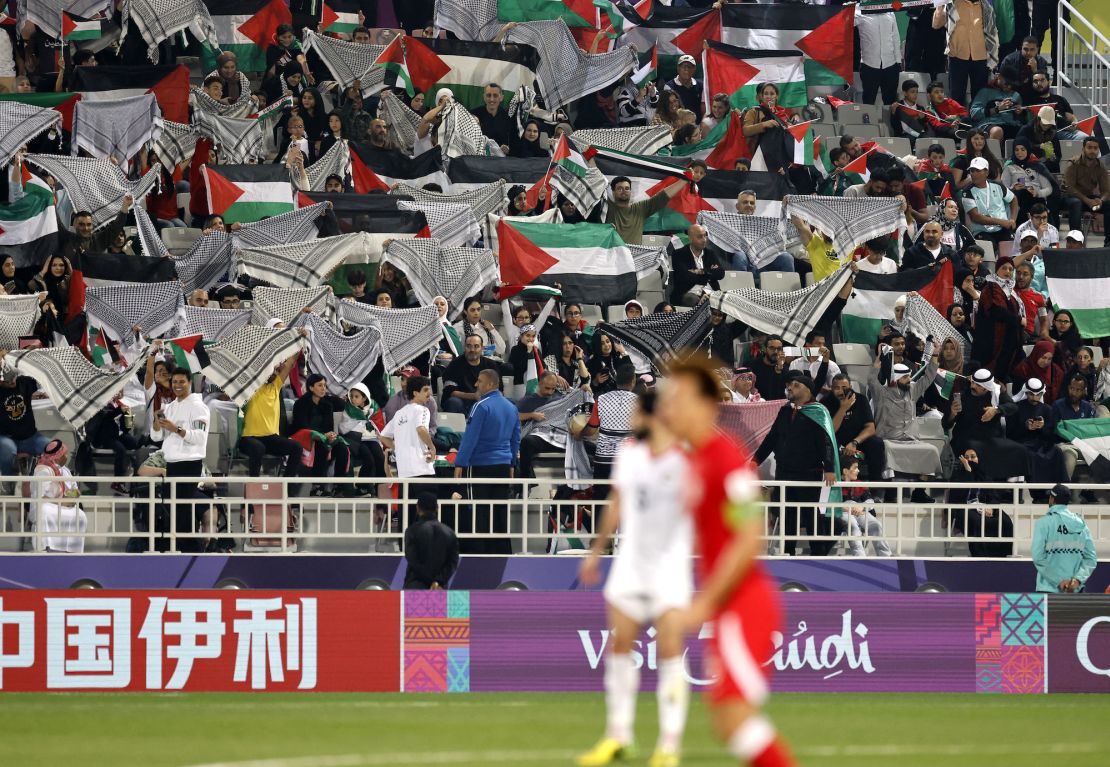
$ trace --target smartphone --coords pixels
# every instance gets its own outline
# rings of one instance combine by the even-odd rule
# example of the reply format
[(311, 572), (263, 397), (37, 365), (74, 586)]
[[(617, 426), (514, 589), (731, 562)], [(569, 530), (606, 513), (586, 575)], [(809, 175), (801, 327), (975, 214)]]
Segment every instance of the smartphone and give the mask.
[(154, 416), (155, 420), (160, 420), (164, 418), (164, 412), (163, 410), (159, 410), (154, 413)]
[(800, 349), (796, 347), (785, 347), (783, 350), (784, 356), (788, 357), (792, 357), (796, 358), (802, 356), (802, 353)]

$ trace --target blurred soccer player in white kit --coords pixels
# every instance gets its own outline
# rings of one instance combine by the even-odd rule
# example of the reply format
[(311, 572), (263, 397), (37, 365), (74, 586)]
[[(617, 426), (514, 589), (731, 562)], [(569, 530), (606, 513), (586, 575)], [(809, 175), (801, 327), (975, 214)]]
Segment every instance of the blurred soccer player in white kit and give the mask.
[(632, 657), (633, 643), (643, 627), (654, 622), (659, 659), (657, 689), (659, 716), (659, 739), (649, 767), (677, 767), (690, 693), (683, 660), (684, 644), (678, 617), (691, 603), (693, 527), (684, 496), (683, 481), (689, 467), (673, 435), (654, 417), (655, 393), (649, 390), (639, 400), (633, 423), (635, 437), (622, 444), (613, 472), (613, 486), (602, 524), (580, 571), (580, 581), (587, 586), (598, 583), (600, 555), (619, 526), (622, 537), (604, 590), (610, 630), (604, 681), (606, 693), (607, 725), (605, 734), (594, 748), (576, 758), (579, 767), (597, 767), (633, 757), (634, 721), (640, 673)]

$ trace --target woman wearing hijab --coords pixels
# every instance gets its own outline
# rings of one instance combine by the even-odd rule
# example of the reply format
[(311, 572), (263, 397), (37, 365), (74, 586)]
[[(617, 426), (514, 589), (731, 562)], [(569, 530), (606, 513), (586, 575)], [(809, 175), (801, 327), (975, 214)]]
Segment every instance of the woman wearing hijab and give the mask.
[[(950, 198), (940, 202), (931, 220), (940, 224), (942, 228), (941, 244), (951, 246), (957, 254), (961, 254), (965, 246), (975, 243), (975, 239), (962, 220), (963, 213), (960, 205), (955, 199)], [(924, 226), (918, 229), (916, 237), (920, 239)]]
[[(939, 358), (939, 367), (943, 370), (960, 376), (964, 375), (965, 358), (960, 346), (954, 338), (946, 338), (941, 344)], [(926, 405), (938, 411), (944, 416), (949, 416), (952, 403), (951, 396), (945, 398), (935, 386), (927, 389), (923, 398)], [(964, 341), (964, 349), (970, 348), (970, 341)]]
[(976, 312), (975, 335), (972, 351), (972, 358), (976, 359), (1000, 381), (1007, 383), (1021, 353), (1024, 322), (1024, 304), (1015, 292), (1014, 267), (1013, 257), (1005, 256), (997, 260), (994, 274), (988, 276), (981, 292)]
[(236, 54), (230, 51), (224, 51), (216, 57), (216, 69), (213, 74), (220, 78), (222, 87), (223, 101), (228, 104), (234, 104), (241, 98), (244, 92), (249, 92), (249, 81), (244, 74), (238, 70)]
[(784, 171), (789, 168), (792, 158), (792, 148), (789, 155), (787, 148), (787, 127), (798, 120), (796, 115), (778, 103), (780, 96), (779, 89), (774, 83), (764, 82), (757, 86), (759, 104), (747, 110), (742, 117), (742, 134), (748, 138), (749, 147), (754, 154), (757, 148), (762, 150), (768, 171), (775, 172)]
[(525, 187), (521, 185), (514, 185), (509, 188), (507, 195), (508, 201), (508, 216), (526, 216), (533, 215), (533, 210), (529, 205), (527, 198), (527, 191)]
[(948, 307), (946, 314), (948, 321), (960, 335), (964, 345), (964, 363), (970, 360), (971, 349), (973, 344), (973, 335), (962, 303), (954, 303)]
[(9, 254), (4, 254), (0, 263), (0, 292), (7, 295), (24, 295), (30, 292), (27, 283), (19, 279), (16, 275), (16, 265), (14, 257)]
[[(371, 419), (378, 411), (367, 387), (362, 383), (356, 383), (350, 389), (337, 426), (339, 432), (349, 445), (351, 467), (359, 466), (359, 479), (364, 480), (385, 477), (384, 453), (380, 443), (378, 429)], [(352, 494), (375, 494), (376, 482), (354, 485)], [(353, 487), (346, 487), (339, 490), (350, 492)]]
[(524, 396), (527, 383), (531, 377), (529, 370), (532, 366), (536, 381), (545, 370), (537, 339), (537, 329), (535, 325), (529, 324), (521, 328), (518, 341), (509, 351), (508, 361), (513, 371), (513, 386), (518, 387), (515, 399)]
[(1056, 342), (1055, 355), (1056, 362), (1063, 367), (1069, 367), (1073, 364), (1075, 356), (1083, 345), (1079, 332), (1075, 324), (1073, 314), (1068, 310), (1060, 310), (1055, 313), (1049, 333), (1050, 339)]
[[(1017, 411), (1015, 415), (1007, 418), (1007, 437), (1024, 446), (1029, 455), (1029, 475), (1025, 477), (1027, 482), (1054, 484), (1069, 481), (1064, 456), (1056, 444), (1056, 419), (1051, 408), (1045, 401), (1051, 401), (1045, 383), (1037, 377), (1030, 377), (1023, 385), (1016, 397)], [(1033, 491), (1033, 501), (1040, 503), (1045, 499), (1045, 491)]]
[(34, 469), (34, 476), (43, 479), (32, 484), (32, 497), (43, 499), (33, 504), (33, 517), (34, 543), (36, 550), (76, 553), (83, 553), (87, 518), (79, 504), (80, 490), (66, 464), (68, 457), (68, 448), (61, 440), (55, 439), (47, 444)]
[(588, 369), (591, 375), (591, 388), (595, 397), (607, 392), (616, 390), (616, 371), (621, 365), (630, 364), (630, 359), (620, 343), (614, 343), (608, 334), (596, 331), (593, 336), (593, 348), (589, 361)]
[[(1058, 188), (1052, 173), (1042, 163), (1037, 160), (1028, 141), (1023, 138), (1017, 138), (1013, 143), (1012, 154), (1002, 171), (1001, 183), (1016, 195), (1019, 205), (1019, 220), (1028, 219), (1029, 208), (1038, 201), (1049, 203), (1050, 198), (1057, 194)], [(1055, 213), (1053, 207), (1059, 206), (1050, 206), (1050, 212)]]
[(512, 157), (527, 158), (547, 158), (551, 155), (547, 148), (541, 145), (540, 140), (541, 132), (539, 122), (530, 119), (525, 125), (522, 134), (509, 153)]
[(1063, 368), (1054, 362), (1054, 345), (1051, 341), (1042, 339), (1036, 342), (1027, 357), (1014, 368), (1012, 379), (1013, 390), (1020, 389), (1028, 380), (1035, 379), (1039, 381), (1044, 400), (1051, 403), (1060, 397), (1062, 384), (1065, 379)]

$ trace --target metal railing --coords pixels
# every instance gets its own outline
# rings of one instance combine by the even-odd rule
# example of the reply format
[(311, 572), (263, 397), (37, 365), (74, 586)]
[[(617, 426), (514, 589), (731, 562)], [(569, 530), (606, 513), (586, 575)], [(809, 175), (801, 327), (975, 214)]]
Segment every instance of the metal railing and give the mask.
[[(604, 505), (567, 495), (565, 481), (554, 479), (392, 479), (393, 492), (377, 485), (382, 497), (344, 497), (344, 492), (369, 483), (362, 479), (321, 480), (321, 486), (338, 495), (291, 497), (289, 486), (311, 487), (306, 479), (227, 477), (192, 479), (78, 477), (73, 480), (91, 489), (67, 507), (43, 496), (44, 485), (55, 480), (11, 477), (17, 492), (0, 500), (0, 552), (77, 551), (92, 553), (179, 551), (245, 551), (339, 553), (402, 552), (404, 533), (414, 516), (415, 493), (435, 489), (440, 496), (439, 517), (455, 529), (466, 550), (497, 554), (572, 553), (590, 545)], [(1033, 525), (1048, 507), (1031, 500), (1032, 494), (1047, 491), (1048, 485), (986, 484), (976, 489), (991, 492), (991, 502), (951, 503), (944, 500), (948, 490), (968, 490), (969, 485), (953, 483), (841, 483), (842, 490), (866, 486), (878, 500), (865, 506), (880, 524), (882, 533), (868, 534), (867, 520), (854, 533), (843, 510), (854, 502), (794, 501), (798, 490), (815, 499), (824, 487), (819, 483), (765, 482), (763, 506), (768, 556), (781, 555), (792, 541), (802, 555), (810, 541), (833, 543), (833, 554), (847, 554), (860, 547), (877, 551), (884, 540), (893, 556), (962, 556), (982, 544), (1012, 545), (1014, 555), (1029, 556)], [(1110, 493), (1107, 485), (1072, 483), (1073, 509), (1085, 517), (1101, 555), (1110, 558), (1110, 502), (1079, 503), (1080, 492)], [(182, 498), (180, 489), (206, 482), (205, 497)], [(934, 503), (914, 503), (911, 493), (926, 487), (937, 496)], [(100, 494), (117, 480), (131, 488), (128, 496)], [(801, 517), (797, 534), (786, 534), (786, 513)], [(473, 497), (449, 497), (455, 489)]]
[(1061, 0), (1059, 4), (1058, 23), (1053, 42), (1057, 48), (1056, 87), (1068, 86), (1077, 89), (1086, 95), (1095, 114), (1106, 120), (1110, 119), (1110, 40), (1090, 22), (1069, 2)]

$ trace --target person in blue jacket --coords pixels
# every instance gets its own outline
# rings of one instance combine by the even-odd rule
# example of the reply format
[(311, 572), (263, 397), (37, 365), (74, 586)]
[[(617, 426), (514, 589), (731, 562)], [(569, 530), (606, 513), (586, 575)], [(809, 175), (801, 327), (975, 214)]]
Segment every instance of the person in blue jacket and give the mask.
[(1082, 517), (1067, 508), (1071, 498), (1070, 488), (1058, 483), (1049, 493), (1049, 508), (1046, 514), (1036, 522), (1033, 533), (1032, 558), (1037, 570), (1036, 590), (1040, 592), (1057, 593), (1080, 593), (1097, 564), (1096, 550), (1088, 526)]

